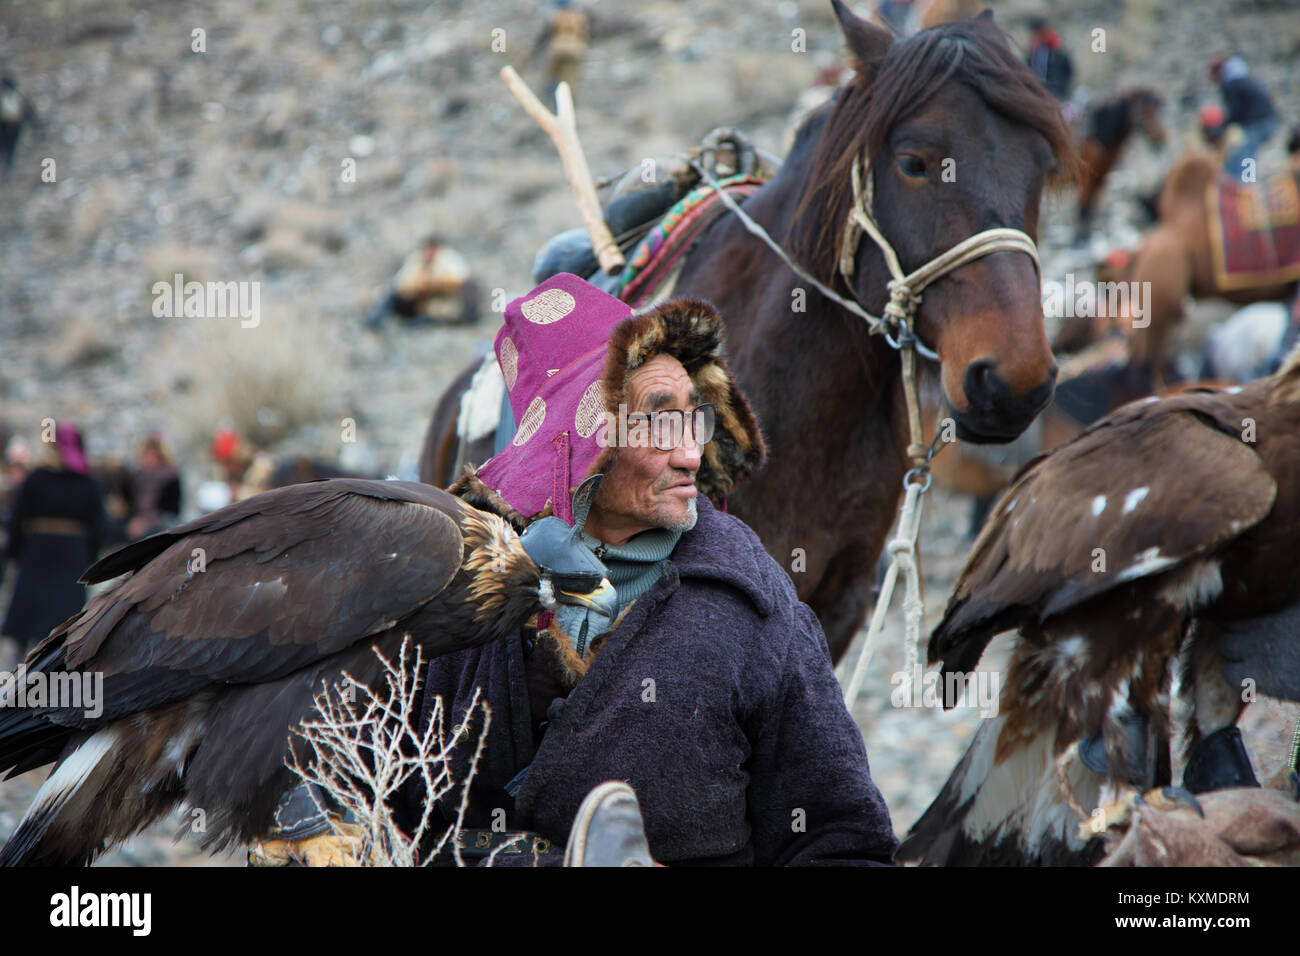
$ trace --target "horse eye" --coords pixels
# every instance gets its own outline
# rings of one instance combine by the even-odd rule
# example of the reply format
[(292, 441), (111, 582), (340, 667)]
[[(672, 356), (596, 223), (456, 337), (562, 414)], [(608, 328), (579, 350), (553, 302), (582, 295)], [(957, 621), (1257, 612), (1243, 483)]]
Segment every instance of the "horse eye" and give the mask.
[(926, 164), (920, 157), (910, 154), (902, 154), (898, 159), (898, 167), (904, 176), (911, 178), (924, 178), (926, 175)]

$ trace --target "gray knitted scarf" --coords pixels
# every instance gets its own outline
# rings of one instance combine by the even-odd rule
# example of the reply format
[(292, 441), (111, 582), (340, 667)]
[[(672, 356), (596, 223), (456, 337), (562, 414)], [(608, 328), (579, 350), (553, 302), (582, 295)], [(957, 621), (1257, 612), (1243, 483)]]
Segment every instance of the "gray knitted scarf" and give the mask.
[(564, 604), (556, 608), (556, 620), (562, 632), (570, 637), (579, 656), (585, 656), (595, 638), (611, 629), (614, 623), (631, 602), (648, 591), (661, 575), (666, 561), (680, 538), (682, 532), (663, 529), (654, 529), (639, 534), (622, 546), (609, 546), (583, 532), (583, 541), (605, 565), (610, 583), (617, 591), (617, 607), (611, 618), (579, 606)]
[[(579, 656), (585, 656), (592, 640), (608, 630), (628, 606), (652, 587), (661, 575), (666, 561), (681, 537), (681, 531), (658, 528), (641, 532), (622, 545), (608, 545), (582, 530), (582, 540), (605, 565), (610, 583), (616, 591), (618, 605), (611, 619), (577, 606), (561, 605), (556, 612), (557, 621), (562, 631), (571, 637)], [(588, 478), (574, 497), (574, 527), (583, 529), (598, 483), (592, 486), (593, 478)]]
[(659, 528), (646, 531), (635, 536), (626, 543), (618, 546), (607, 545), (586, 533), (582, 533), (583, 541), (608, 568), (610, 582), (617, 591), (619, 615), (634, 600), (648, 591), (662, 574), (664, 563), (677, 545), (683, 532)]

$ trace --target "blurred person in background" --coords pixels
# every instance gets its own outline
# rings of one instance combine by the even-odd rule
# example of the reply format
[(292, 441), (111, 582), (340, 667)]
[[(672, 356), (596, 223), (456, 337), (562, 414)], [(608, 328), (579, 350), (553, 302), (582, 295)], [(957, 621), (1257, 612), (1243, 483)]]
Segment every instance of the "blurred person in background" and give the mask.
[[(0, 533), (6, 533), (10, 513), (19, 488), (29, 473), (31, 461), (30, 447), (18, 436), (13, 436), (5, 445), (3, 465), (3, 472), (0, 476), (0, 523), (4, 526)], [(0, 548), (3, 548), (3, 540), (0, 540)]]
[[(17, 493), (30, 470), (30, 448), (19, 436), (9, 437), (8, 429), (0, 423), (0, 436), (4, 446), (3, 469), (0, 473), (0, 606), (4, 606), (4, 590), (6, 563), (2, 557), (7, 552), (10, 517)], [(0, 646), (0, 670), (9, 669), (5, 666), (8, 659), (4, 647)]]
[(898, 36), (907, 36), (914, 32), (913, 25), (917, 18), (916, 0), (879, 0), (876, 9), (876, 16), (879, 22)]
[(575, 93), (576, 81), (585, 55), (589, 47), (590, 31), (590, 15), (570, 0), (555, 0), (550, 20), (538, 42), (538, 46), (545, 45), (547, 54), (546, 81), (552, 100), (559, 83), (566, 82)]
[(1072, 86), (1074, 70), (1070, 56), (1064, 50), (1060, 33), (1042, 18), (1038, 17), (1030, 21), (1031, 35), (1027, 60), (1029, 66), (1042, 81), (1050, 93), (1059, 101), (1063, 103), (1068, 100)]
[(382, 328), (390, 314), (398, 315), (410, 326), (433, 324), (472, 324), (478, 320), (480, 291), (465, 257), (441, 237), (434, 235), (425, 239), (417, 249), (407, 255), (397, 272), (390, 281), (385, 297), (371, 310), (366, 319), (366, 326), (374, 331)]
[(1281, 125), (1280, 116), (1272, 99), (1261, 83), (1249, 75), (1247, 64), (1240, 56), (1215, 58), (1210, 67), (1211, 77), (1219, 86), (1225, 109), (1224, 126), (1238, 126), (1242, 134), (1242, 143), (1227, 155), (1223, 166), (1225, 174), (1240, 179), (1243, 174), (1243, 161), (1253, 158), (1258, 166), (1258, 152), (1263, 143), (1275, 134)]
[(194, 494), (197, 513), (208, 513), (271, 488), (271, 478), (275, 468), (275, 460), (267, 453), (256, 449), (248, 443), (232, 428), (219, 429), (214, 437), (211, 447), (211, 455), (216, 467), (217, 478), (201, 483)]
[(128, 488), (130, 513), (126, 528), (127, 540), (135, 540), (156, 533), (176, 523), (181, 512), (181, 488), (179, 475), (168, 453), (161, 434), (156, 432), (144, 440), (138, 454), (137, 465), (131, 472)]
[(43, 442), (38, 451), (36, 466), (19, 487), (11, 513), (6, 557), (19, 565), (12, 601), (0, 632), (30, 648), (83, 606), (86, 590), (77, 580), (97, 556), (101, 541), (103, 514), (100, 484), (90, 476), (79, 430), (69, 421), (56, 422), (53, 442)]
[(19, 137), (25, 122), (35, 119), (35, 114), (29, 102), (18, 90), (16, 81), (10, 73), (3, 73), (0, 77), (0, 178), (7, 180), (10, 176)]

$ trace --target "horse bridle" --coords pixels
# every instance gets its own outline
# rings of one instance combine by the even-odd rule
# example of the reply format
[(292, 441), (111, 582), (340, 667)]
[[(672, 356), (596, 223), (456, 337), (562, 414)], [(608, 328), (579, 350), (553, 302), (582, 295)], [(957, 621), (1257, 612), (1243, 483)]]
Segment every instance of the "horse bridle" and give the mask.
[[(861, 157), (855, 158), (851, 172), (853, 199), (840, 245), (839, 267), (854, 298), (845, 298), (802, 268), (741, 207), (696, 160), (690, 162), (726, 206), (737, 215), (746, 229), (766, 243), (794, 272), (828, 298), (867, 322), (871, 334), (880, 334), (893, 349), (900, 352), (910, 432), (908, 455), (914, 466), (905, 482), (915, 475), (928, 479), (928, 463), (937, 446), (923, 444), (915, 356), (939, 362), (939, 354), (924, 344), (915, 333), (915, 321), (922, 299), (922, 291), (941, 277), (970, 262), (997, 251), (1021, 251), (1030, 256), (1040, 277), (1041, 268), (1034, 240), (1021, 230), (1003, 227), (990, 228), (973, 235), (904, 275), (896, 252), (884, 236), (872, 212), (874, 193), (870, 163), (864, 186)], [(858, 248), (863, 234), (869, 235), (881, 251), (891, 275), (886, 287), (889, 297), (882, 317), (869, 314), (858, 300), (852, 280)]]
[(873, 334), (879, 334), (901, 354), (911, 436), (908, 453), (916, 469), (923, 469), (936, 446), (923, 444), (915, 370), (915, 354), (939, 362), (938, 354), (923, 343), (915, 333), (915, 321), (922, 299), (922, 291), (940, 278), (968, 263), (997, 251), (1020, 251), (1030, 256), (1041, 280), (1041, 268), (1034, 240), (1021, 230), (1004, 227), (986, 229), (964, 240), (904, 275), (896, 252), (881, 231), (872, 211), (874, 195), (873, 178), (869, 165), (864, 186), (860, 156), (854, 160), (851, 172), (853, 199), (840, 245), (839, 268), (851, 290), (857, 252), (864, 233), (872, 238), (881, 251), (892, 278), (887, 283), (888, 300), (882, 317), (869, 315), (857, 301), (841, 303), (867, 321)]

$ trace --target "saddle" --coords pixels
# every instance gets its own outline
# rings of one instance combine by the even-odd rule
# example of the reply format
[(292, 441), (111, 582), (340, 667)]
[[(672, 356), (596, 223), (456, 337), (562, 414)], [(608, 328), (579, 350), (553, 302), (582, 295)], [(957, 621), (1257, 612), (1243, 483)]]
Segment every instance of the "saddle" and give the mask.
[(1206, 199), (1210, 224), (1209, 230), (1216, 284), (1223, 290), (1230, 290), (1282, 284), (1300, 279), (1300, 194), (1294, 173), (1287, 171), (1256, 184), (1243, 184), (1225, 177), (1207, 187)]
[[(700, 165), (715, 181), (741, 176), (760, 182), (770, 178), (780, 167), (780, 159), (753, 146), (743, 132), (722, 126), (710, 132), (698, 146), (684, 154), (649, 158), (618, 178), (604, 207), (604, 218), (616, 243), (627, 257), (677, 204), (701, 184)], [(536, 254), (532, 278), (538, 284), (563, 271), (580, 276), (616, 295), (626, 280), (600, 275), (598, 262), (585, 229), (577, 228), (557, 234)]]

